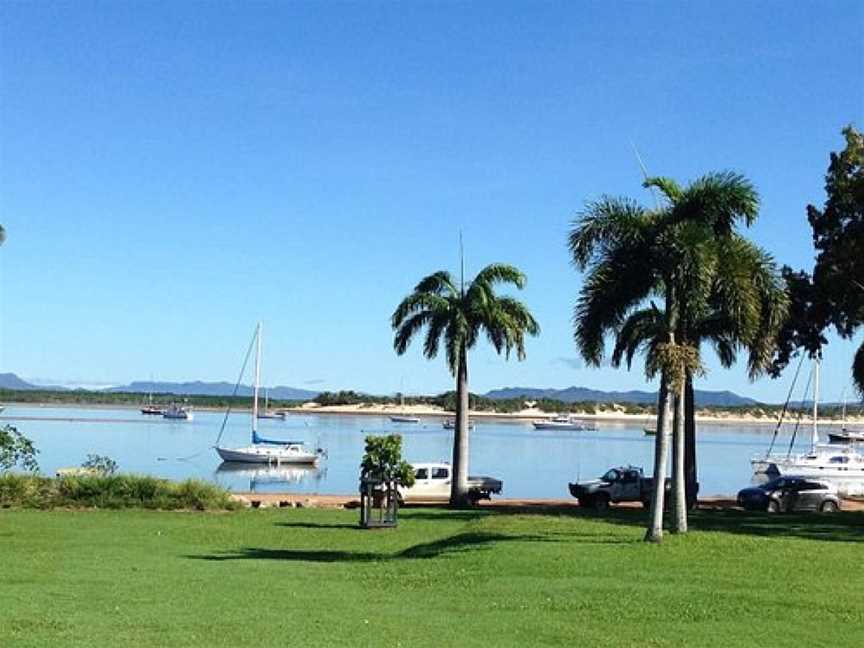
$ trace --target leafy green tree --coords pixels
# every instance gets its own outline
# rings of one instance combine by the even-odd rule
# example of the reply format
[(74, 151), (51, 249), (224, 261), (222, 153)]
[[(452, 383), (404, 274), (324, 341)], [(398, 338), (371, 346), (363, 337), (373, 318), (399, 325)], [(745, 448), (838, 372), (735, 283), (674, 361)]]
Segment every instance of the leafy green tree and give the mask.
[(365, 451), (361, 463), (361, 478), (373, 479), (389, 485), (393, 483), (407, 487), (411, 487), (414, 483), (415, 479), (412, 467), (402, 459), (402, 438), (397, 433), (383, 436), (368, 435), (365, 439)]
[[(700, 370), (697, 324), (716, 317), (724, 326), (734, 320), (742, 330), (725, 332), (733, 337), (724, 343), (724, 349), (742, 339), (754, 340), (757, 329), (767, 330), (779, 314), (764, 312), (756, 290), (740, 292), (727, 287), (743, 285), (749, 279), (738, 260), (748, 255), (767, 261), (769, 257), (745, 241), (735, 232), (739, 221), (749, 226), (758, 214), (758, 196), (750, 183), (737, 173), (710, 173), (683, 187), (668, 178), (649, 178), (644, 185), (658, 189), (664, 201), (652, 211), (627, 198), (606, 198), (588, 204), (571, 229), (569, 243), (574, 265), (587, 273), (574, 313), (575, 341), (585, 361), (598, 367), (604, 357), (606, 335), (616, 335), (621, 343), (618, 356), (648, 345), (647, 372), (660, 375), (654, 478), (658, 487), (665, 479), (669, 436), (673, 421), (673, 403), (678, 416), (674, 434), (673, 471), (674, 529), (681, 533), (687, 529), (684, 466), (684, 408), (687, 380)], [(651, 520), (645, 540), (661, 541), (664, 489), (656, 487), (651, 500)], [(770, 355), (770, 335), (764, 347), (754, 348), (754, 357)], [(644, 309), (647, 300), (661, 299), (664, 307)]]
[[(790, 316), (780, 335), (780, 345), (772, 370), (776, 376), (801, 349), (817, 356), (827, 341), (823, 333), (832, 326), (842, 338), (851, 338), (864, 322), (864, 135), (851, 125), (843, 129), (846, 146), (843, 151), (831, 154), (825, 181), (826, 201), (822, 209), (808, 204), (807, 212), (817, 256), (813, 274), (784, 267), (783, 272), (791, 298)], [(864, 343), (857, 349), (852, 368), (853, 382), (864, 396)]]
[(38, 463), (36, 459), (38, 452), (31, 440), (19, 432), (14, 426), (7, 425), (0, 428), (0, 472), (9, 471), (17, 465), (27, 471), (38, 472)]
[(394, 347), (398, 355), (404, 354), (413, 339), (425, 328), (424, 355), (430, 359), (436, 357), (443, 341), (448, 368), (456, 378), (457, 400), (453, 455), (453, 477), (451, 489), (451, 505), (467, 504), (467, 483), (469, 458), (468, 401), (468, 351), (473, 348), (483, 332), (498, 354), (504, 353), (507, 358), (514, 349), (519, 360), (525, 357), (525, 335), (539, 335), (540, 327), (525, 305), (512, 297), (495, 295), (495, 286), (500, 283), (509, 284), (521, 290), (527, 282), (524, 274), (514, 267), (498, 263), (485, 266), (470, 283), (458, 287), (448, 272), (440, 271), (423, 278), (411, 293), (397, 307), (391, 318), (392, 327), (395, 332)]

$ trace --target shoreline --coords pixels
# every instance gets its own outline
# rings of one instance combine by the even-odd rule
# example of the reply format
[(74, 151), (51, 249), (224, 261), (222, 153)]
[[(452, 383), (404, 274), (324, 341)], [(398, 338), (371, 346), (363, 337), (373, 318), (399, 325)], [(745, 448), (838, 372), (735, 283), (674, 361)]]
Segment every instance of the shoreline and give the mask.
[[(323, 406), (308, 402), (302, 405), (288, 408), (276, 408), (272, 411), (284, 412), (290, 416), (327, 415), (342, 416), (388, 417), (394, 415), (408, 415), (434, 422), (441, 422), (446, 419), (453, 418), (456, 414), (434, 406), (422, 405), (401, 406), (386, 404), (370, 404)], [(69, 403), (44, 402), (40, 403), (7, 401), (3, 404), (7, 410), (0, 415), (0, 420), (12, 420), (29, 417), (9, 416), (9, 407), (22, 407), (36, 409), (53, 408), (140, 411), (141, 404)], [(697, 413), (695, 422), (722, 425), (776, 425), (779, 417), (773, 416), (737, 415), (733, 413)], [(523, 422), (547, 419), (559, 414), (529, 407), (517, 412), (506, 413), (498, 412), (472, 411), (468, 414), (475, 420)], [(617, 411), (595, 413), (573, 412), (574, 417), (597, 423), (628, 423), (646, 425), (656, 421), (656, 414), (629, 414)], [(864, 417), (851, 417), (844, 421), (837, 419), (819, 419), (819, 425), (838, 426), (845, 424), (864, 425)], [(225, 413), (226, 408), (207, 406), (191, 406), (192, 411)], [(804, 415), (798, 423), (803, 426), (812, 425), (812, 416)], [(231, 412), (251, 414), (251, 407), (235, 407)], [(795, 420), (787, 416), (786, 425), (792, 424)]]

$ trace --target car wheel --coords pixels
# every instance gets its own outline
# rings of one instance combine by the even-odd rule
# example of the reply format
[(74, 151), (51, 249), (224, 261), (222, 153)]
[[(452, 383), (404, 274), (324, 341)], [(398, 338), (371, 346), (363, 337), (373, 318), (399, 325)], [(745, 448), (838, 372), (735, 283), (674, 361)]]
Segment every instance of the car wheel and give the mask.
[(820, 513), (833, 513), (838, 511), (837, 503), (831, 500), (826, 500), (828, 501), (823, 502), (820, 508)]
[(642, 505), (645, 509), (650, 509), (651, 503), (651, 501), (649, 497), (645, 497), (640, 500)]
[(593, 506), (593, 499), (589, 496), (584, 496), (577, 499), (578, 503), (580, 507), (585, 508), (589, 508)]
[(604, 511), (608, 509), (609, 505), (609, 497), (607, 496), (601, 495), (594, 498), (594, 509), (597, 511)]
[(769, 500), (767, 507), (767, 512), (772, 513), (780, 513), (781, 511), (780, 503), (775, 500)]

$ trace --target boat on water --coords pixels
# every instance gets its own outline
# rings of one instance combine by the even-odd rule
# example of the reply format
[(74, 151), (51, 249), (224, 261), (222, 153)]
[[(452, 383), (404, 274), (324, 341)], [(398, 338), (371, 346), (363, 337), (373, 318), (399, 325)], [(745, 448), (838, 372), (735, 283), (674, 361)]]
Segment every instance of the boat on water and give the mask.
[(649, 436), (656, 436), (657, 432), (656, 428), (646, 427), (644, 427), (643, 430), (644, 435)]
[(171, 404), (167, 409), (161, 412), (164, 419), (193, 421), (194, 416), (192, 410), (193, 409), (174, 404)]
[(265, 388), (265, 405), (263, 411), (259, 411), (257, 415), (257, 419), (274, 419), (285, 420), (287, 414), (283, 411), (271, 411), (269, 408), (269, 396), (267, 391)]
[(750, 461), (755, 474), (763, 473), (769, 476), (796, 476), (820, 478), (832, 482), (844, 496), (864, 494), (864, 454), (851, 444), (820, 443), (818, 425), (819, 373), (819, 360), (814, 363), (814, 382), (811, 445), (807, 452), (794, 453), (790, 450), (785, 454), (771, 454), (770, 450), (764, 455), (754, 456)]
[(828, 432), (828, 437), (831, 444), (837, 444), (864, 443), (864, 431), (843, 428), (841, 431)]
[[(151, 390), (148, 394), (148, 399), (146, 404), (142, 406), (140, 410), (141, 414), (146, 415), (155, 415), (162, 416), (166, 410), (160, 407), (154, 406), (153, 401), (153, 396)], [(152, 383), (152, 376), (151, 378), (151, 385)]]
[(415, 417), (406, 415), (392, 415), (389, 417), (391, 422), (400, 423), (419, 423), (420, 421), (419, 417)]
[(560, 430), (587, 431), (596, 429), (595, 423), (580, 419), (567, 415), (561, 415), (548, 419), (531, 421), (534, 428), (538, 430)]
[(297, 464), (316, 465), (322, 452), (321, 448), (314, 451), (307, 449), (302, 441), (296, 441), (269, 439), (259, 436), (257, 428), (259, 417), (258, 403), (260, 384), (260, 373), (262, 337), (262, 327), (259, 322), (255, 331), (256, 351), (255, 376), (253, 393), (252, 424), (252, 444), (247, 446), (235, 448), (224, 447), (217, 444), (215, 448), (221, 459), (226, 462), (232, 462), (262, 464)]
[[(449, 418), (443, 421), (442, 428), (449, 430), (454, 430), (456, 427), (456, 418)], [(468, 424), (468, 429), (474, 429), (475, 424), (473, 420), (469, 419)]]
[(405, 414), (404, 394), (400, 393), (400, 405), (401, 413), (399, 414), (389, 416), (391, 422), (400, 423), (419, 423), (420, 421), (419, 417), (412, 416)]

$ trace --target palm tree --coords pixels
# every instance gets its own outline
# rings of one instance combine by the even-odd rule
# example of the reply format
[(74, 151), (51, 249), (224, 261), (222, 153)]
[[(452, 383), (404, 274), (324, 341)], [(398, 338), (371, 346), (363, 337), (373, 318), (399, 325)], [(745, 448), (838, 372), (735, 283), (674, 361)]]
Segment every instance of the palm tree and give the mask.
[[(787, 310), (788, 299), (775, 263), (769, 254), (741, 237), (734, 235), (729, 241), (720, 241), (713, 252), (723, 263), (716, 275), (705, 311), (697, 311), (693, 302), (682, 304), (677, 337), (698, 350), (706, 342), (711, 344), (723, 368), (731, 368), (737, 361), (739, 350), (748, 352), (748, 377), (753, 380), (769, 369), (777, 335)], [(647, 367), (656, 366), (657, 349), (664, 339), (665, 314), (652, 302), (649, 308), (634, 311), (618, 330), (611, 360), (613, 366), (618, 367), (624, 362), (630, 370), (634, 355), (641, 350), (645, 351)], [(684, 415), (684, 441), (683, 460), (687, 503), (694, 502), (696, 493), (695, 413), (692, 371), (685, 376)]]
[(423, 278), (409, 295), (397, 307), (391, 318), (391, 325), (395, 332), (394, 348), (399, 355), (404, 354), (413, 339), (425, 326), (424, 355), (430, 359), (435, 358), (443, 340), (448, 368), (456, 378), (457, 403), (453, 453), (454, 470), (451, 489), (451, 505), (464, 505), (468, 500), (467, 486), (469, 449), (468, 412), (469, 402), (467, 357), (469, 349), (475, 346), (480, 334), (484, 333), (497, 352), (508, 357), (514, 349), (519, 360), (525, 357), (525, 335), (537, 336), (540, 329), (533, 316), (521, 302), (510, 297), (495, 295), (495, 284), (504, 283), (522, 289), (526, 283), (525, 275), (514, 267), (503, 264), (490, 264), (480, 271), (470, 284), (457, 286), (448, 272), (440, 271)]
[[(750, 183), (738, 174), (726, 172), (707, 174), (683, 188), (669, 178), (648, 178), (644, 186), (658, 188), (664, 202), (651, 211), (626, 198), (606, 198), (588, 204), (572, 227), (569, 242), (574, 266), (588, 273), (574, 312), (575, 340), (582, 356), (589, 364), (600, 365), (604, 355), (606, 334), (619, 332), (631, 316), (636, 315), (650, 298), (663, 299), (662, 317), (658, 308), (653, 326), (653, 355), (646, 364), (650, 373), (660, 373), (654, 476), (656, 485), (651, 502), (651, 520), (645, 540), (661, 541), (665, 473), (673, 401), (678, 402), (679, 420), (683, 422), (686, 377), (699, 371), (698, 349), (687, 334), (692, 313), (708, 313), (715, 304), (722, 315), (732, 317), (741, 312), (759, 312), (750, 292), (743, 294), (716, 291), (720, 278), (741, 271), (735, 266), (726, 266), (727, 257), (741, 244), (734, 229), (740, 220), (749, 226), (758, 214), (758, 196)], [(675, 436), (675, 463), (673, 472), (676, 531), (686, 531), (686, 509), (683, 472), (683, 428), (678, 424)]]

